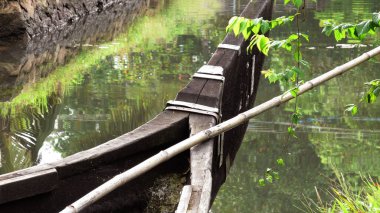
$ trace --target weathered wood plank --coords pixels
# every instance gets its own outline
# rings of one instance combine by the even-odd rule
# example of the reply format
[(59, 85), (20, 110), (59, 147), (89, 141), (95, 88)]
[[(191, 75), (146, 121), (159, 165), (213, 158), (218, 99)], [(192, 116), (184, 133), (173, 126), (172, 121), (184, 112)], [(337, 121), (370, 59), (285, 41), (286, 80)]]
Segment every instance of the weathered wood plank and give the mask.
[[(212, 139), (196, 146), (191, 148), (190, 152), (191, 166), (191, 185), (202, 187), (204, 183), (205, 172), (212, 169), (213, 152), (214, 140)], [(189, 118), (189, 122), (191, 131), (191, 136), (205, 129), (215, 126), (216, 122), (215, 118), (211, 116), (191, 114)]]
[(223, 90), (223, 84), (221, 81), (215, 80), (208, 80), (201, 92), (197, 101), (197, 105), (198, 104), (204, 105), (216, 108), (220, 108), (219, 107), (221, 103), (221, 99)]
[(211, 196), (212, 188), (212, 175), (211, 170), (206, 170), (205, 173), (204, 183), (202, 187), (202, 193), (201, 191), (200, 201), (197, 213), (208, 213), (211, 206), (211, 202), (212, 198)]
[[(199, 203), (208, 203), (209, 206), (212, 199), (204, 200), (203, 202), (201, 197), (203, 189), (207, 175), (207, 171), (213, 170), (212, 169), (214, 154), (214, 138), (190, 149), (190, 155), (191, 163), (190, 161), (191, 175), (191, 184), (193, 187), (193, 192), (191, 197), (191, 201), (189, 209), (192, 212), (197, 212), (199, 207)], [(193, 135), (201, 131), (210, 127), (215, 126), (216, 120), (214, 117), (205, 115), (191, 114), (189, 117), (189, 122), (191, 133), (189, 134)], [(211, 191), (211, 187), (207, 190)]]
[(182, 192), (181, 191), (181, 196), (178, 205), (177, 210), (174, 212), (178, 213), (182, 213), (187, 212), (189, 205), (192, 192), (192, 186), (190, 185), (186, 185), (185, 187), (184, 185)]
[(0, 204), (15, 200), (21, 199), (27, 197), (34, 195), (48, 192), (54, 189), (58, 183), (58, 177), (56, 169), (47, 169), (49, 170), (44, 170), (26, 175), (18, 176), (8, 179), (0, 181)]
[(194, 79), (187, 84), (177, 95), (175, 99), (175, 100), (179, 101), (183, 101), (192, 103), (196, 103), (198, 99), (199, 95), (207, 80), (205, 79), (194, 78)]
[(34, 173), (43, 172), (41, 171), (52, 169), (52, 166), (45, 164), (41, 164), (43, 165), (39, 165), (24, 169), (13, 172), (0, 175), (0, 185), (2, 181), (6, 181), (6, 180), (21, 176), (28, 175)]
[(192, 186), (192, 192), (189, 207), (187, 213), (197, 213), (198, 208), (200, 203), (201, 192), (201, 187), (197, 186)]

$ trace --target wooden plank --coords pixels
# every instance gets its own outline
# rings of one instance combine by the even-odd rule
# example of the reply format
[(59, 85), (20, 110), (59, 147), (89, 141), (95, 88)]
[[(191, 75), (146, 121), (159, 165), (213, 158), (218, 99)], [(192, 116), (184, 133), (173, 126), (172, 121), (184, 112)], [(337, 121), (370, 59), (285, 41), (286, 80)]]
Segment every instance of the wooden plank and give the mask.
[[(201, 200), (202, 188), (204, 186), (206, 175), (207, 177), (207, 171), (210, 171), (212, 169), (214, 154), (214, 138), (190, 149), (190, 155), (191, 163), (190, 161), (191, 175), (191, 184), (193, 187), (193, 193), (192, 193), (190, 206), (189, 208), (190, 212), (197, 212), (199, 207), (200, 203), (209, 203), (210, 206), (211, 199), (203, 201)], [(190, 134), (193, 135), (201, 131), (210, 127), (215, 126), (216, 122), (215, 118), (211, 116), (195, 114), (191, 114), (189, 117), (189, 121), (190, 129), (191, 130)]]
[(197, 105), (198, 104), (204, 105), (216, 108), (220, 108), (222, 94), (223, 92), (223, 84), (221, 81), (213, 80), (208, 80), (201, 92), (197, 101)]
[(0, 181), (0, 205), (7, 202), (24, 198), (44, 193), (48, 192), (54, 189), (58, 183), (58, 177), (56, 169), (47, 169), (49, 170), (44, 170), (26, 175), (18, 176)]
[(0, 183), (3, 181), (21, 176), (28, 175), (34, 173), (42, 172), (42, 171), (51, 169), (54, 168), (50, 165), (44, 164), (39, 165), (35, 166), (20, 170), (15, 171), (10, 173), (5, 173), (7, 174), (0, 175)]
[[(213, 150), (214, 140), (212, 139), (194, 147), (190, 149), (191, 169), (191, 185), (202, 187), (204, 182), (205, 174), (206, 171), (212, 169)], [(192, 114), (189, 118), (190, 129), (191, 131), (191, 136), (205, 129), (215, 126), (216, 122), (214, 117), (205, 115)]]
[(185, 186), (184, 186), (182, 191), (181, 194), (180, 200), (178, 204), (177, 210), (174, 212), (178, 213), (182, 213), (187, 212), (189, 205), (192, 192), (192, 187), (191, 185), (187, 185)]
[(198, 99), (199, 95), (207, 80), (205, 79), (204, 79), (195, 78), (191, 80), (188, 85), (185, 86), (177, 95), (175, 99), (175, 100), (180, 101), (184, 101), (192, 103), (196, 103)]
[(211, 206), (211, 202), (212, 198), (211, 199), (212, 185), (212, 175), (211, 170), (206, 170), (204, 183), (202, 187), (202, 193), (201, 193), (199, 206), (197, 212), (198, 213), (208, 213)]
[(198, 207), (200, 203), (201, 191), (201, 187), (197, 186), (192, 186), (192, 192), (189, 207), (187, 213), (197, 213)]

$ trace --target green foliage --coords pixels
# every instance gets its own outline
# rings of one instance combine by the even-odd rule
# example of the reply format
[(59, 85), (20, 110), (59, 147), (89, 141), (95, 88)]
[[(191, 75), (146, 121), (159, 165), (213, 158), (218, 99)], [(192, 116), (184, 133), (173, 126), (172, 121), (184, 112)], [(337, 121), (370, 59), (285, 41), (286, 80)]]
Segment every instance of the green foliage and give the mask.
[(369, 89), (364, 96), (363, 95), (362, 101), (364, 101), (368, 103), (374, 103), (376, 100), (380, 92), (380, 80), (378, 79), (368, 82), (364, 84), (367, 85), (370, 87)]
[(287, 129), (289, 135), (295, 138), (297, 138), (296, 134), (295, 133), (295, 128), (291, 126), (290, 125)]
[(285, 163), (283, 159), (281, 158), (277, 159), (276, 161), (279, 166), (285, 166)]
[(296, 98), (298, 95), (299, 89), (300, 88), (297, 87), (293, 88), (289, 91), (292, 96)]
[[(258, 182), (259, 184), (259, 186), (264, 186), (269, 183), (271, 184), (275, 181), (280, 179), (279, 173), (270, 168), (267, 168), (265, 174), (264, 173), (264, 178), (260, 178)], [(285, 164), (280, 165), (282, 166)], [(283, 164), (283, 161), (282, 162)]]
[[(363, 21), (357, 24), (346, 23), (337, 25), (332, 23), (328, 21), (323, 23), (324, 28), (323, 28), (322, 32), (328, 36), (330, 36), (333, 32), (336, 42), (346, 38), (349, 38), (361, 41), (369, 35), (373, 35), (380, 26), (380, 12), (372, 14), (372, 19)], [(380, 85), (379, 80), (374, 80), (365, 84), (371, 87), (369, 89), (361, 99), (361, 103), (363, 101), (371, 104), (375, 102), (380, 92), (379, 84)], [(345, 108), (345, 112), (351, 112), (351, 115), (356, 115), (358, 111), (358, 106), (354, 104), (348, 104)]]
[(300, 68), (296, 67), (292, 67), (290, 68), (286, 68), (284, 72), (277, 73), (272, 70), (271, 69), (262, 71), (262, 73), (264, 76), (264, 77), (268, 79), (270, 83), (274, 83), (278, 81), (279, 81), (286, 84), (290, 82), (296, 83), (297, 77), (298, 76), (304, 77), (304, 73)]
[(321, 199), (318, 204), (316, 203), (312, 203), (317, 206), (317, 211), (311, 211), (309, 208), (309, 212), (340, 213), (365, 213), (363, 212), (373, 213), (380, 212), (380, 187), (379, 183), (370, 178), (362, 178), (363, 185), (358, 191), (350, 184), (346, 181), (342, 174), (337, 175), (338, 180), (331, 188), (330, 195), (334, 200), (330, 203), (323, 203)]
[(324, 27), (322, 31), (325, 35), (329, 36), (333, 33), (336, 40), (339, 41), (346, 38), (349, 38), (357, 40), (362, 40), (368, 36), (369, 35), (373, 35), (380, 26), (380, 12), (378, 13), (373, 13), (372, 19), (370, 20), (363, 21), (358, 24), (354, 24), (346, 23), (336, 25), (328, 21), (324, 22), (323, 25)]
[[(361, 102), (365, 102), (371, 104), (375, 103), (380, 93), (380, 80), (378, 79), (376, 79), (369, 82), (366, 82), (365, 85), (369, 86), (369, 88), (362, 97), (360, 101)], [(345, 112), (351, 112), (351, 115), (356, 115), (358, 111), (358, 106), (354, 104), (349, 104), (345, 106)]]
[(302, 114), (300, 108), (297, 108), (296, 112), (293, 113), (291, 117), (292, 123), (294, 124), (298, 124), (300, 119), (302, 118)]
[(358, 111), (358, 109), (357, 105), (353, 104), (349, 104), (345, 106), (345, 109), (346, 107), (345, 112), (351, 112), (351, 115), (356, 115)]
[[(290, 43), (298, 38), (298, 35), (294, 35), (283, 41), (272, 41), (264, 35), (269, 31), (277, 27), (288, 23), (293, 21), (296, 15), (285, 17), (286, 16), (279, 17), (273, 20), (269, 21), (262, 18), (250, 19), (247, 18), (234, 16), (229, 21), (229, 23), (225, 30), (228, 32), (233, 32), (237, 36), (242, 34), (245, 40), (251, 39), (250, 45), (248, 46), (248, 50), (251, 52), (254, 46), (256, 45), (258, 49), (266, 55), (268, 55), (269, 49), (271, 47), (281, 47), (290, 51), (292, 49)], [(308, 36), (303, 34), (302, 37), (308, 40)]]
[(291, 2), (295, 7), (299, 9), (302, 5), (303, 4), (303, 0), (288, 0), (284, 0), (284, 4), (286, 5), (291, 1)]

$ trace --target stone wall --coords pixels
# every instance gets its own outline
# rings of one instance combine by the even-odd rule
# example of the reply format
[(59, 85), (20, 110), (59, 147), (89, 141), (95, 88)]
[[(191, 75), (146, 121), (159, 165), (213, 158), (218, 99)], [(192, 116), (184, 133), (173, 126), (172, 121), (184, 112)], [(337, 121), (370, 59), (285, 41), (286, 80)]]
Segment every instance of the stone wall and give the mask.
[[(100, 41), (109, 41), (113, 39), (121, 33), (125, 32), (134, 19), (145, 12), (150, 5), (148, 0), (129, 0), (109, 6), (107, 9), (88, 15), (68, 24), (59, 26), (42, 25), (33, 29), (47, 31), (37, 31), (42, 33), (36, 34), (32, 37), (27, 35), (28, 33), (20, 28), (12, 34), (8, 33), (8, 37), (0, 37), (0, 89), (7, 92), (0, 95), (0, 101), (7, 101), (16, 96), (22, 89), (24, 84), (33, 83), (41, 78), (45, 77), (58, 66), (63, 65), (77, 54), (81, 49), (83, 44), (96, 44)], [(0, 28), (9, 27), (9, 25), (0, 24)], [(0, 22), (5, 20), (0, 15)]]
[[(127, 5), (133, 7), (137, 4), (142, 3), (138, 0), (0, 0), (0, 38), (7, 37), (14, 37), (19, 35), (26, 34), (29, 39), (37, 35), (63, 28), (64, 26), (72, 24), (82, 17), (85, 17), (91, 14), (97, 14), (112, 6), (119, 5), (124, 8)], [(147, 2), (149, 0), (145, 0), (142, 2)]]

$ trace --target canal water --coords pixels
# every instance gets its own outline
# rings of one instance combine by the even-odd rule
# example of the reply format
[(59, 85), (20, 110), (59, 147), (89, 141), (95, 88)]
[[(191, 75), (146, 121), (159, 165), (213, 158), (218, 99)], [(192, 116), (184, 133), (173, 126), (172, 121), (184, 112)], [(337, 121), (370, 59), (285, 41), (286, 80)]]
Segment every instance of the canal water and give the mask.
[[(63, 158), (76, 152), (90, 148), (131, 130), (151, 119), (162, 110), (167, 101), (175, 98), (176, 93), (187, 84), (192, 74), (209, 59), (218, 44), (225, 36), (225, 27), (230, 17), (239, 14), (248, 0), (169, 0), (156, 1), (118, 28), (119, 34), (61, 44), (52, 52), (41, 52), (39, 47), (34, 51), (14, 51), (15, 45), (6, 53), (9, 44), (0, 43), (0, 68), (12, 74), (12, 69), (22, 66), (22, 72), (8, 76), (0, 75), (0, 150), (0, 174)], [(299, 104), (304, 114), (297, 130), (297, 138), (288, 140), (286, 130), (293, 107), (292, 103), (277, 108), (259, 116), (250, 122), (246, 136), (225, 185), (221, 189), (214, 203), (212, 212), (298, 212), (304, 197), (315, 198), (315, 187), (326, 189), (330, 178), (334, 177), (332, 167), (346, 174), (352, 183), (358, 183), (358, 173), (380, 176), (379, 162), (380, 158), (380, 111), (377, 104), (371, 105), (361, 104), (358, 115), (352, 117), (343, 113), (345, 104), (358, 103), (365, 89), (363, 83), (377, 78), (380, 58), (376, 58), (355, 69), (351, 72), (316, 89), (300, 98)], [(352, 40), (337, 43), (321, 34), (320, 22), (330, 19), (339, 22), (353, 22), (370, 17), (372, 12), (380, 10), (379, 0), (319, 0), (317, 4), (309, 2), (301, 21), (301, 31), (310, 35), (310, 42), (303, 45), (303, 56), (310, 64), (310, 68), (305, 75), (305, 79), (309, 79), (351, 59), (370, 48), (376, 39), (367, 39), (361, 47), (352, 46)], [(285, 91), (283, 85), (269, 85), (265, 79), (261, 79), (256, 105)], [(292, 63), (286, 52), (273, 52), (266, 62), (266, 69), (280, 70)], [(267, 167), (279, 172), (280, 179), (263, 187), (258, 186), (258, 180), (264, 177)], [(275, 17), (296, 12), (290, 7), (285, 7), (277, 0), (274, 12)], [(270, 35), (281, 40), (294, 31), (294, 27), (283, 27)], [(284, 158), (285, 167), (276, 165), (277, 158)]]

